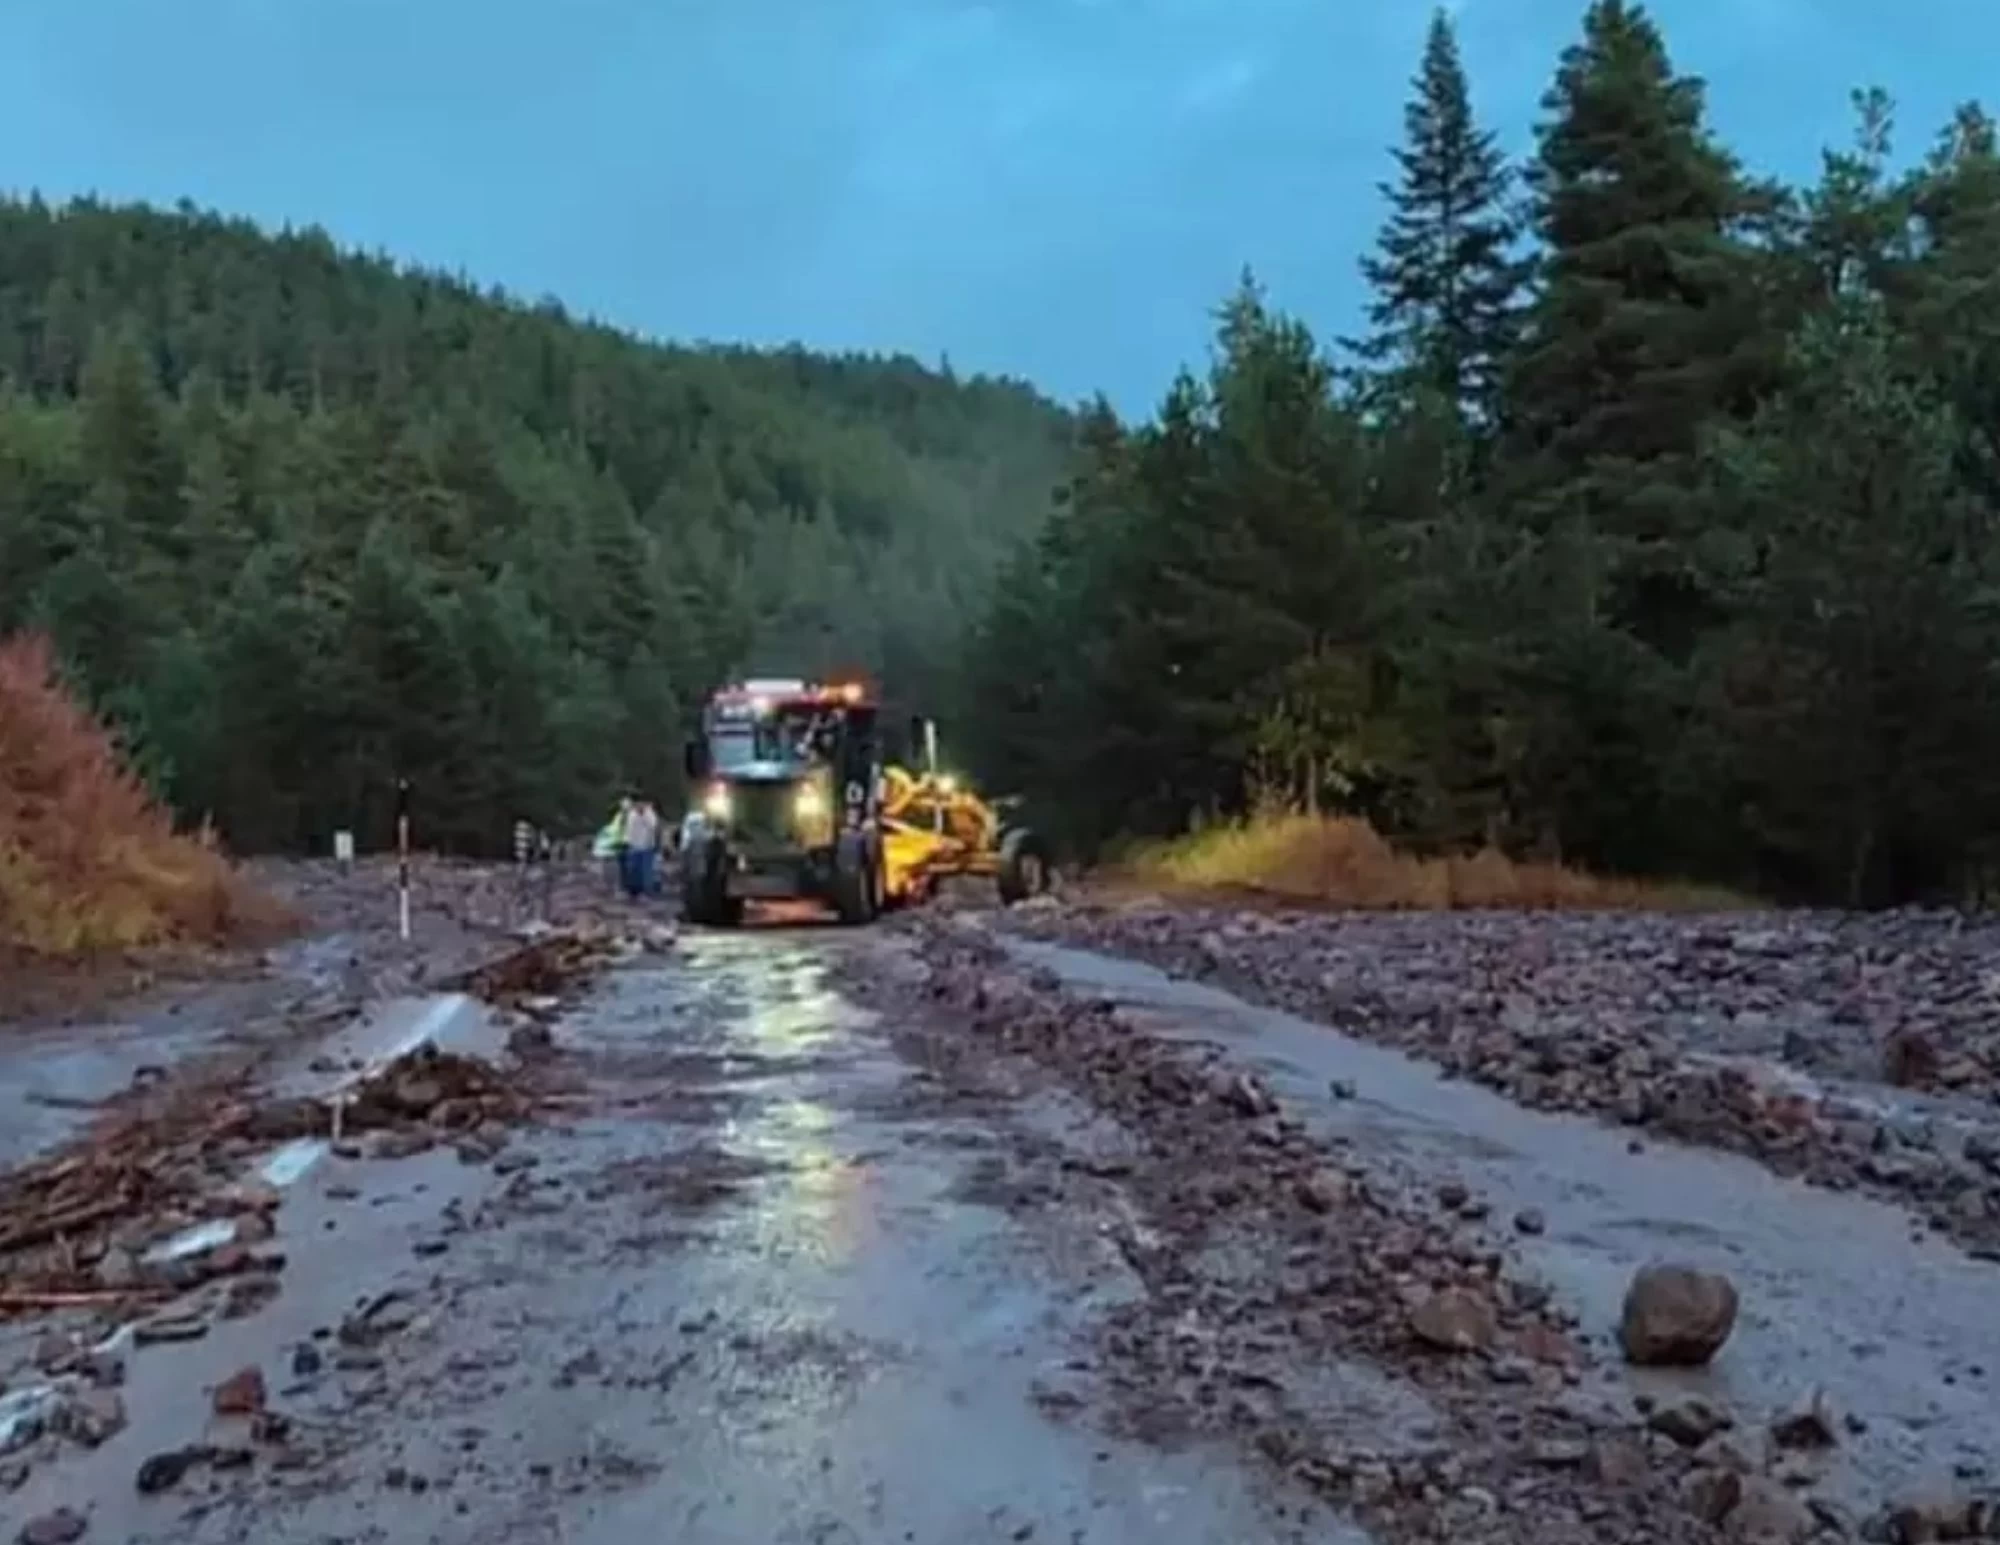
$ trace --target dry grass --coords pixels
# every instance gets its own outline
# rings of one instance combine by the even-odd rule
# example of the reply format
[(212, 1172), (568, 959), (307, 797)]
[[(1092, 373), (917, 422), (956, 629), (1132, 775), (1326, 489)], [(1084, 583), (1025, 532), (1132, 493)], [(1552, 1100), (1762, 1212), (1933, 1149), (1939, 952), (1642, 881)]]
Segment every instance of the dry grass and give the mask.
[(170, 817), (122, 762), (111, 735), (69, 696), (57, 681), (48, 644), (37, 637), (0, 641), (0, 955), (58, 964), (165, 946), (219, 946), (284, 925), (283, 910), (256, 891), (209, 841), (176, 834)]
[(1245, 890), (1282, 900), (1349, 909), (1451, 910), (1455, 909), (1725, 911), (1752, 909), (1758, 904), (1720, 889), (1689, 884), (1601, 878), (1549, 863), (1517, 862), (1495, 850), (1442, 858), (1422, 858), (1399, 852), (1362, 820), (1285, 814), (1217, 828), (1135, 851), (1124, 866), (1131, 880), (1181, 890)]

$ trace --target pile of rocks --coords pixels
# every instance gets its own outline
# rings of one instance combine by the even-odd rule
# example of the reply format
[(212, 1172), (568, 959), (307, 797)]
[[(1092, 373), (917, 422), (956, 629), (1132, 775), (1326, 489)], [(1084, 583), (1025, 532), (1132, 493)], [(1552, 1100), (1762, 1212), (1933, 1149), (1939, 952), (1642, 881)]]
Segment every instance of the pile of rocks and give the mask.
[[(1423, 1057), (1531, 1107), (1588, 1114), (1643, 1131), (1747, 1154), (1780, 1172), (1833, 1188), (1861, 1188), (1919, 1206), (1932, 1224), (1976, 1252), (2000, 1254), (2000, 1110), (1989, 1133), (1970, 1118), (1954, 1137), (1934, 1121), (1882, 1119), (1840, 1096), (1783, 1076), (1780, 1064), (1979, 1094), (1972, 1116), (2000, 1098), (2000, 929), (1905, 916), (1841, 920), (1796, 916), (1755, 927), (1660, 915), (1391, 914), (1320, 916), (1220, 912), (1152, 905), (1120, 908), (1070, 906), (1008, 916), (1008, 927), (1035, 937), (1126, 955)], [(1764, 1065), (1719, 1060), (1730, 1054), (1768, 1057)]]

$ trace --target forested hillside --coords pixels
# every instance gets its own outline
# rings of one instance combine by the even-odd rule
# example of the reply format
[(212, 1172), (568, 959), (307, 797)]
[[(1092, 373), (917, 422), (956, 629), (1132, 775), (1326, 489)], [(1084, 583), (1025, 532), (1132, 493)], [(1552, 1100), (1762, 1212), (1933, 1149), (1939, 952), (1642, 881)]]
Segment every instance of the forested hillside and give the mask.
[(1969, 105), (1913, 158), (1895, 156), (1887, 98), (1859, 92), (1855, 139), (1805, 188), (1755, 178), (1705, 126), (1700, 81), (1675, 71), (1656, 22), (1625, 0), (1597, 0), (1554, 72), (1529, 165), (1510, 168), (1474, 119), (1451, 24), (1440, 14), (1421, 62), (1390, 186), (1393, 211), (1365, 271), (1377, 297), (1367, 337), (1326, 350), (1248, 284), (1224, 309), (1209, 372), (1175, 381), (1151, 423), (1128, 430), (1103, 413), (1089, 429), (1094, 451), (1049, 530), (1023, 550), (970, 652), (973, 678), (997, 705), (980, 757), (991, 776), (1036, 792), (1086, 847), (1124, 833), (1168, 833), (1263, 802), (1359, 813), (1406, 843), (1437, 850), (1493, 842), (1617, 872), (1697, 875), (1781, 894), (1863, 902), (1962, 895), (1989, 875), (2000, 834), (2000, 166), (1991, 119)]
[(187, 819), (210, 815), (239, 848), (322, 846), (337, 825), (382, 835), (396, 776), (413, 779), (424, 838), (462, 848), (503, 843), (514, 816), (593, 827), (622, 779), (674, 794), (684, 713), (724, 670), (874, 669), (908, 699), (934, 700), (950, 686), (950, 645), (1011, 544), (1040, 521), (1072, 437), (1069, 417), (1016, 383), (954, 380), (908, 361), (660, 347), (456, 281), (344, 252), (319, 233), (277, 237), (197, 211), (0, 204), (0, 630), (45, 629), (80, 687), (119, 723), (146, 770)]

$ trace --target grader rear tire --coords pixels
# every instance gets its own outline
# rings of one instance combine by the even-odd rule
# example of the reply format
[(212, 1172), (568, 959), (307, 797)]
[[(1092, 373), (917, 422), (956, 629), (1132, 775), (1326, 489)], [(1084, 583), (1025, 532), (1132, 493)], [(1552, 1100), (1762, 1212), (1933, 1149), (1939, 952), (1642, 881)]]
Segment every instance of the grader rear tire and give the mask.
[(1051, 883), (1052, 869), (1047, 850), (1041, 839), (1030, 829), (1023, 827), (1007, 831), (1001, 842), (997, 879), (1000, 898), (1004, 905), (1010, 905), (1046, 893)]

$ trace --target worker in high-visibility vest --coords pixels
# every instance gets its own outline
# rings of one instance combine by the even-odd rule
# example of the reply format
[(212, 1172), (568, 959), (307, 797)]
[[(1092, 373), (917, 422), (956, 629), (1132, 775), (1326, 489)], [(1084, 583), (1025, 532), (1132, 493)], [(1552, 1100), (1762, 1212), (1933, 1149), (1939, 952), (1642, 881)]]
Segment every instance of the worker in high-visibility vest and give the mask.
[(621, 799), (608, 822), (598, 832), (593, 842), (593, 856), (604, 867), (607, 886), (614, 894), (623, 888), (625, 865), (623, 854), (626, 821), (633, 804), (629, 796)]

